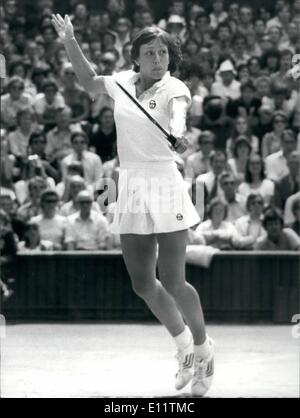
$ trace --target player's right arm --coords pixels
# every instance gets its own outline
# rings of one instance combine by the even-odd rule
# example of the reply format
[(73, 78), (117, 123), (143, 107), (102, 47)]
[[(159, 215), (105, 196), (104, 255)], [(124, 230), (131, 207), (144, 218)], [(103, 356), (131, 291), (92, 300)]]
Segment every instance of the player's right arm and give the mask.
[(63, 19), (60, 14), (52, 15), (52, 16), (52, 22), (57, 32), (59, 37), (64, 45), (77, 77), (80, 83), (85, 89), (88, 92), (92, 94), (101, 94), (107, 93), (104, 82), (104, 76), (98, 76), (93, 68), (84, 55), (79, 45), (74, 36), (74, 28), (68, 15)]

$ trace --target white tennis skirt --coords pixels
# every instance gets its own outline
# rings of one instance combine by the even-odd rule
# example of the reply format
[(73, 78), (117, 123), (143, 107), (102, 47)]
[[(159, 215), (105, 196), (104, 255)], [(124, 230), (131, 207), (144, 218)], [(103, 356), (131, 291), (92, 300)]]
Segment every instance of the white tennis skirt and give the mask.
[(174, 161), (162, 161), (164, 162), (134, 163), (122, 165), (120, 169), (118, 187), (118, 199), (116, 205), (113, 222), (111, 226), (112, 233), (117, 234), (136, 234), (143, 235), (173, 232), (187, 229), (192, 226), (200, 222), (199, 216), (192, 202), (188, 192), (187, 187)]

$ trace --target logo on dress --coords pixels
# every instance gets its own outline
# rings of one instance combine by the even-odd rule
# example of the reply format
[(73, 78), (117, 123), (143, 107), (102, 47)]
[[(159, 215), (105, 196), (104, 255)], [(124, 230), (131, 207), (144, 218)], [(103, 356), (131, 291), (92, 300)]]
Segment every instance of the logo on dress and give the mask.
[(179, 213), (179, 215), (178, 213), (176, 217), (178, 221), (182, 221), (183, 219), (183, 215)]
[(155, 109), (156, 108), (156, 104), (157, 105), (155, 100), (150, 100), (149, 104), (149, 108), (151, 109)]

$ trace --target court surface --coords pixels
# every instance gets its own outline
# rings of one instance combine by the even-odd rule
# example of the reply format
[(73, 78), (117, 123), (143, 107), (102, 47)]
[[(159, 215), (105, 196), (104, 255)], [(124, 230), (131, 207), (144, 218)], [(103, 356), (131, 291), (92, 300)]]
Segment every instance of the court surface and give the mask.
[[(172, 340), (162, 326), (155, 324), (119, 324), (94, 323), (90, 324), (28, 324), (8, 325), (6, 331), (6, 338), (1, 340), (1, 397), (69, 397), (73, 398), (148, 397), (185, 397), (189, 395), (189, 386), (178, 392), (174, 389), (174, 376), (177, 364), (174, 355), (176, 351)], [(292, 326), (254, 325), (207, 325), (208, 333), (216, 340), (216, 370), (214, 382), (208, 396), (213, 398), (264, 397), (299, 397), (299, 340), (292, 339)]]

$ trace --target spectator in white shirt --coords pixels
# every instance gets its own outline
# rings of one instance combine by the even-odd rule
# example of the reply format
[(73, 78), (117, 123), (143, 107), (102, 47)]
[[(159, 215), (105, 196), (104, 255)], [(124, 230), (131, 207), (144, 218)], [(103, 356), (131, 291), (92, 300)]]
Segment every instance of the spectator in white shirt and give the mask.
[(240, 89), (241, 83), (235, 79), (236, 71), (231, 61), (226, 59), (220, 66), (218, 72), (221, 79), (213, 83), (211, 91), (211, 95), (217, 95), (227, 102), (228, 99), (238, 99), (241, 94)]
[[(64, 203), (60, 209), (60, 215), (67, 217), (79, 211), (80, 209), (77, 199), (78, 194), (83, 190), (86, 190), (86, 186), (83, 177), (78, 175), (70, 177), (68, 182), (69, 194), (69, 200), (65, 203)], [(92, 210), (99, 213), (101, 212), (99, 206), (96, 202), (92, 202)]]
[(192, 180), (192, 181), (200, 175), (206, 173), (210, 170), (210, 165), (209, 158), (210, 160), (210, 155), (214, 148), (215, 136), (211, 131), (206, 130), (202, 132), (199, 136), (198, 141), (200, 150), (190, 155), (187, 159), (185, 171), (186, 177)]
[(262, 224), (262, 216), (264, 205), (264, 201), (262, 197), (259, 193), (251, 193), (247, 199), (246, 205), (248, 214), (243, 216), (236, 220), (234, 224), (239, 234), (243, 239), (243, 249), (253, 249), (254, 246), (258, 239), (262, 239), (266, 237), (266, 232)]
[(224, 194), (224, 200), (227, 205), (228, 210), (227, 211), (227, 216), (226, 220), (230, 222), (234, 222), (234, 221), (246, 214), (245, 205), (245, 198), (237, 192), (236, 187), (237, 185), (233, 175), (228, 172), (224, 172), (220, 177), (220, 184)]
[(281, 138), (281, 150), (270, 155), (265, 159), (266, 169), (266, 174), (268, 178), (274, 181), (279, 181), (283, 177), (289, 173), (287, 162), (287, 158), (291, 152), (296, 150), (297, 146), (297, 141), (296, 134), (291, 129), (287, 129), (283, 131)]
[(17, 121), (17, 125), (16, 129), (8, 134), (7, 138), (10, 152), (17, 158), (23, 158), (27, 157), (28, 152), (29, 140), (31, 134), (34, 130), (36, 126), (35, 121), (34, 114), (32, 108), (28, 107), (29, 108), (20, 109), (16, 116)]
[(270, 202), (274, 194), (274, 188), (275, 190), (274, 182), (269, 179), (265, 178), (265, 173), (263, 160), (259, 154), (252, 153), (249, 158), (247, 164), (246, 168), (245, 181), (238, 186), (238, 192), (246, 198), (252, 193), (260, 193), (262, 196), (266, 205), (270, 204)]
[(220, 23), (225, 21), (226, 20), (228, 16), (227, 12), (224, 11), (224, 1), (222, 0), (213, 0), (212, 2), (212, 6), (213, 10), (211, 14), (210, 12), (209, 18), (210, 16), (210, 26), (214, 29), (216, 29)]
[(38, 94), (35, 99), (34, 104), (34, 108), (38, 118), (39, 123), (45, 125), (48, 129), (55, 126), (56, 118), (56, 113), (57, 109), (61, 109), (65, 106), (65, 102), (63, 96), (59, 93), (57, 84), (55, 80), (47, 79), (43, 84), (43, 92)]
[(63, 178), (65, 178), (67, 174), (67, 168), (71, 163), (75, 161), (79, 161), (82, 165), (84, 170), (84, 177), (87, 185), (91, 185), (96, 189), (97, 184), (103, 173), (103, 169), (102, 162), (99, 156), (87, 150), (88, 142), (88, 138), (85, 132), (74, 132), (71, 136), (71, 141), (73, 150), (71, 154), (70, 154), (62, 160), (62, 168)]
[(80, 191), (77, 197), (77, 202), (80, 209), (78, 212), (68, 217), (68, 223), (66, 239), (67, 249), (70, 250), (82, 250), (87, 251), (106, 250), (110, 248), (110, 239), (109, 224), (106, 218), (102, 214), (92, 211), (92, 206), (93, 200), (88, 191)]
[(59, 202), (59, 198), (57, 193), (53, 190), (48, 189), (43, 192), (41, 196), (41, 208), (42, 214), (35, 217), (31, 218), (31, 221), (38, 224), (40, 229), (40, 235), (42, 240), (51, 241), (53, 244), (55, 249), (58, 250), (64, 249), (64, 244), (66, 229), (66, 218), (62, 216), (57, 213), (57, 207)]

